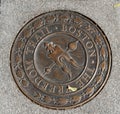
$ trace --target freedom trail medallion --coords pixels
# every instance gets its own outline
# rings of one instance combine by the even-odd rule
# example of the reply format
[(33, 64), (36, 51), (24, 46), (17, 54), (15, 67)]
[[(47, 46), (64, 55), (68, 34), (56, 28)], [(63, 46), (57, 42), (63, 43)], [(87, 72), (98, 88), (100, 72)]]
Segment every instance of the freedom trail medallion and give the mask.
[(107, 39), (105, 35), (98, 25), (90, 19), (83, 15), (76, 12), (71, 11), (67, 11), (54, 11), (42, 14), (29, 21), (20, 31), (17, 35), (13, 44), (11, 51), (10, 64), (12, 73), (15, 81), (21, 91), (30, 99), (34, 102), (44, 107), (55, 109), (66, 109), (75, 107), (80, 106), (86, 103), (96, 96), (100, 91), (103, 87), (108, 79), (110, 73), (111, 67), (111, 53), (110, 46)]

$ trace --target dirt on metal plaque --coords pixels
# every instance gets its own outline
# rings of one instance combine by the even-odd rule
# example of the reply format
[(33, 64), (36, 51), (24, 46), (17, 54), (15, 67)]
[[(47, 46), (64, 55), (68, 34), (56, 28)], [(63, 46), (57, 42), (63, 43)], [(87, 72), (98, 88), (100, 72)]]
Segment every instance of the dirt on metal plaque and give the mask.
[(66, 109), (75, 107), (80, 106), (86, 103), (96, 96), (100, 91), (103, 87), (108, 79), (111, 68), (111, 51), (110, 46), (106, 37), (103, 32), (97, 24), (87, 17), (81, 14), (76, 12), (63, 10), (64, 11), (54, 11), (42, 14), (29, 21), (19, 32), (16, 37), (11, 50), (10, 64), (12, 73), (15, 81), (21, 91), (30, 99), (34, 102), (44, 107), (55, 109)]

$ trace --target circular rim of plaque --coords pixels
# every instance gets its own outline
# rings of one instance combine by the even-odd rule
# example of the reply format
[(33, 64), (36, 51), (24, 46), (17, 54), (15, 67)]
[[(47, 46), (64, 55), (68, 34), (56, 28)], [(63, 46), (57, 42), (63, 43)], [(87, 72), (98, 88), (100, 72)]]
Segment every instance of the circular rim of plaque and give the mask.
[(65, 109), (74, 108), (82, 105), (86, 103), (95, 97), (102, 89), (106, 83), (109, 77), (111, 69), (112, 63), (112, 54), (111, 50), (110, 45), (106, 36), (99, 26), (92, 20), (84, 15), (74, 11), (64, 10), (55, 10), (39, 15), (32, 19), (27, 23), (23, 26), (17, 35), (12, 46), (10, 54), (10, 65), (12, 74), (15, 81), (17, 85), (24, 95), (37, 104), (47, 108), (56, 109)]

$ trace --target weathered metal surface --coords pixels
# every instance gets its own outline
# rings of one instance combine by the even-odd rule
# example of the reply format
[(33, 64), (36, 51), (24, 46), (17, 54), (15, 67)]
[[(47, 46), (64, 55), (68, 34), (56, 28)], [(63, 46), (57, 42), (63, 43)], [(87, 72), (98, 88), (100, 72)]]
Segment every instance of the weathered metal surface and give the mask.
[(11, 50), (11, 56), (10, 60), (11, 70), (16, 83), (22, 92), (30, 99), (34, 102), (40, 105), (48, 108), (57, 109), (66, 109), (75, 107), (80, 106), (89, 101), (96, 96), (103, 87), (108, 79), (111, 67), (111, 52), (109, 44), (107, 39), (105, 35), (98, 25), (90, 19), (83, 15), (76, 12), (71, 11), (67, 11), (54, 11), (39, 15), (27, 23), (20, 31), (16, 37)]

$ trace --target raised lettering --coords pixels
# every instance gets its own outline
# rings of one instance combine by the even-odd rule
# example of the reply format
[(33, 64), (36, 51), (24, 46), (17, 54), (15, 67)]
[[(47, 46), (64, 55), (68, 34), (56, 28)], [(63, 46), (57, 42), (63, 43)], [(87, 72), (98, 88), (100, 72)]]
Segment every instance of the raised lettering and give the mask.
[(32, 59), (31, 61), (25, 61), (27, 71), (28, 70), (30, 70), (34, 68)]
[(84, 72), (86, 73), (81, 77), (81, 79), (84, 83), (88, 83), (89, 80), (90, 82), (91, 77), (88, 73)]
[(52, 32), (47, 28), (49, 27), (45, 27), (45, 32), (46, 30), (47, 34)]
[(92, 41), (87, 41), (86, 43), (86, 47), (89, 49), (93, 48), (93, 44)]
[(78, 30), (76, 36), (79, 37), (81, 36), (82, 32), (81, 30)]
[(94, 73), (94, 70), (88, 67), (87, 66), (87, 71), (91, 73)]
[(28, 46), (27, 46), (25, 50), (25, 54), (27, 54), (27, 55), (34, 52), (34, 48), (32, 48)]
[(90, 55), (90, 57), (95, 57), (96, 55), (95, 50), (90, 50), (88, 51)]
[(82, 39), (84, 41), (86, 40), (84, 39), (89, 39), (89, 38), (85, 33), (84, 36)]
[(84, 85), (83, 81), (80, 79), (75, 83), (78, 84), (81, 89)]
[(30, 43), (29, 41), (28, 46), (35, 48), (36, 44), (34, 41), (30, 40)]
[(38, 87), (42, 81), (43, 80), (39, 77), (35, 77), (35, 79), (34, 80), (37, 85)]
[(71, 27), (70, 25), (69, 30), (72, 34), (76, 32), (76, 28), (72, 26)]
[(63, 23), (62, 30), (63, 31), (69, 31), (66, 29), (68, 29), (67, 25), (64, 25)]
[(29, 76), (33, 78), (37, 76), (37, 74), (36, 70), (32, 70), (29, 72)]
[(58, 93), (62, 94), (63, 92), (63, 86), (58, 86)]

